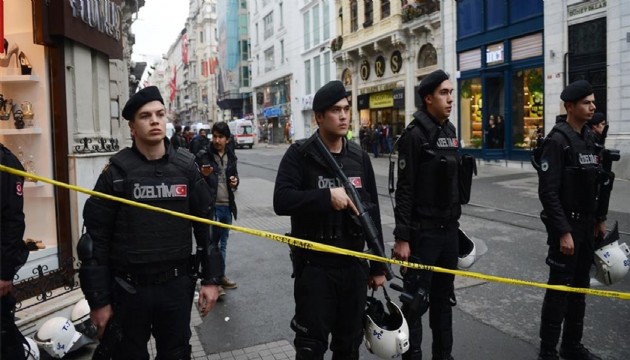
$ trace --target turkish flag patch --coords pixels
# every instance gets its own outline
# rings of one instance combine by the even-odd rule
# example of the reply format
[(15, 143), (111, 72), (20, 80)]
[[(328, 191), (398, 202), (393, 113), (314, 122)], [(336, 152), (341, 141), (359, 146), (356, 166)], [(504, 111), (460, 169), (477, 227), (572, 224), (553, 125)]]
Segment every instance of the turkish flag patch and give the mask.
[(181, 185), (174, 185), (174, 190), (175, 188), (174, 195), (176, 197), (186, 197), (187, 195), (187, 185), (183, 184), (179, 184)]
[(362, 182), (361, 177), (350, 177), (349, 180), (352, 185), (356, 188), (362, 188)]
[(16, 182), (16, 195), (21, 196), (23, 196), (23, 186), (21, 182)]

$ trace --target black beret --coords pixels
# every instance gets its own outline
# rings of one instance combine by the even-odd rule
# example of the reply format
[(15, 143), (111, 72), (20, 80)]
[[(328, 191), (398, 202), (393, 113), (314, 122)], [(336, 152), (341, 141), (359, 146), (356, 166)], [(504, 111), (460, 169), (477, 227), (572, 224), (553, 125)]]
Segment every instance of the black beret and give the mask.
[(591, 119), (587, 122), (589, 126), (594, 126), (600, 124), (600, 123), (605, 121), (606, 119), (603, 113), (599, 112), (595, 112), (597, 113), (594, 113)]
[(418, 87), (418, 93), (422, 99), (426, 95), (432, 94), (439, 85), (444, 81), (449, 79), (449, 76), (442, 70), (436, 70), (428, 75), (423, 79)]
[(560, 96), (561, 100), (568, 102), (575, 102), (593, 94), (593, 90), (590, 83), (585, 80), (578, 80), (568, 85), (562, 92)]
[(334, 80), (329, 82), (319, 89), (314, 96), (312, 109), (316, 112), (323, 112), (335, 104), (342, 99), (347, 97), (347, 93), (345, 87), (342, 82), (337, 80)]
[(144, 105), (149, 102), (154, 101), (158, 101), (164, 104), (163, 99), (157, 87), (155, 86), (150, 86), (142, 89), (133, 95), (127, 102), (122, 112), (122, 116), (129, 121), (133, 120), (135, 113)]

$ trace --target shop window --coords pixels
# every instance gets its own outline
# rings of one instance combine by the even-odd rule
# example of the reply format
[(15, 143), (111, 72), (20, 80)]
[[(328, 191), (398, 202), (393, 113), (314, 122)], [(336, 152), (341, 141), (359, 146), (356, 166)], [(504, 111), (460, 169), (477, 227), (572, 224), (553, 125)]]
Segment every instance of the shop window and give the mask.
[(426, 44), (422, 46), (419, 52), (418, 59), (418, 63), (417, 67), (420, 69), (428, 67), (437, 64), (437, 54), (435, 48), (430, 44)]
[(460, 95), (460, 118), (461, 122), (460, 126), (461, 142), (463, 148), (481, 148), (482, 142), (482, 87), (480, 78), (469, 79), (461, 80), (459, 93)]
[(521, 20), (538, 15), (542, 15), (544, 6), (544, 0), (521, 0), (517, 1), (510, 1), (510, 18), (511, 22), (513, 22)]
[(513, 72), (512, 79), (512, 126), (513, 132), (512, 136), (513, 148), (529, 149), (535, 146), (535, 141), (538, 131), (543, 132), (544, 98), (543, 75), (542, 68), (533, 68), (535, 69), (520, 70)]
[(483, 17), (479, 16), (480, 11), (482, 10), (483, 0), (462, 0), (457, 3), (457, 24), (458, 38), (462, 38), (481, 33), (483, 29)]

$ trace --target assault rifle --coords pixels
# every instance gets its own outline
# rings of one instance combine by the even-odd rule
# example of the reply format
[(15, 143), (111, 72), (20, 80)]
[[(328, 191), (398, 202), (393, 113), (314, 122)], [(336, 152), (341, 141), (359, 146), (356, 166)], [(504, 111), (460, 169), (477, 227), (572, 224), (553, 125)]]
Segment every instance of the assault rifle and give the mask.
[[(373, 220), (365, 208), (358, 193), (328, 149), (322, 141), (320, 137), (316, 136), (315, 141), (324, 159), (335, 172), (337, 176), (342, 182), (347, 194), (355, 205), (359, 213), (358, 217), (362, 226), (362, 227), (366, 234), (366, 241), (373, 252), (378, 256), (385, 258), (384, 250), (379, 243), (379, 234)], [(386, 275), (387, 280), (391, 280), (393, 277), (393, 273), (390, 265), (386, 263)]]

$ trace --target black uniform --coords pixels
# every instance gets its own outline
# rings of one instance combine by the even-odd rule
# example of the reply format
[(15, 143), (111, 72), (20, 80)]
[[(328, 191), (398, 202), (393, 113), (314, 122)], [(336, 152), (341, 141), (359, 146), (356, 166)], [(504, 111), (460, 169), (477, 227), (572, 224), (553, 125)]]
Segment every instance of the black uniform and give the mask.
[[(190, 230), (192, 224), (197, 245), (201, 250), (202, 284), (219, 284), (222, 276), (221, 270), (222, 262), (218, 248), (210, 235), (208, 225), (91, 196), (84, 207), (84, 223), (93, 241), (93, 263), (83, 261), (80, 273), (83, 292), (93, 310), (112, 303), (115, 320), (121, 324), (123, 334), (121, 347), (125, 352), (118, 358), (131, 359), (148, 359), (147, 342), (152, 334), (155, 338), (159, 358), (173, 359), (190, 358), (190, 315), (195, 284), (191, 270), (192, 239)], [(111, 158), (109, 166), (102, 172), (95, 187), (96, 191), (200, 217), (207, 218), (210, 212), (210, 190), (194, 163), (194, 157), (184, 149), (174, 150), (165, 139), (167, 151), (163, 158), (149, 161), (134, 147), (124, 149)]]
[[(358, 348), (362, 341), (362, 323), (366, 300), (368, 273), (375, 275), (384, 275), (384, 264), (372, 262), (369, 270), (366, 262), (353, 257), (293, 248), (294, 273), (295, 277), (294, 292), (296, 311), (290, 327), (296, 332), (295, 343), (298, 359), (322, 359), (328, 344), (328, 336), (332, 333), (331, 349), (333, 353), (333, 359), (358, 359)], [(299, 140), (289, 147), (279, 166), (274, 193), (274, 210), (279, 215), (291, 215), (291, 236), (357, 251), (363, 251), (366, 242), (359, 221), (347, 211), (336, 211), (332, 209), (330, 189), (342, 185), (319, 151), (315, 142), (317, 133), (307, 140)], [(369, 156), (357, 144), (345, 140), (341, 153), (333, 155), (357, 190), (378, 230), (382, 234), (375, 179)]]
[[(1, 254), (0, 265), (1, 269), (0, 280), (12, 282), (16, 273), (27, 260), (29, 252), (23, 240), (25, 228), (25, 217), (23, 211), (23, 190), (24, 178), (2, 171), (0, 175), (0, 195), (1, 219), (0, 226)], [(0, 338), (1, 358), (6, 359), (24, 359), (23, 337), (16, 326), (14, 314), (16, 301), (13, 295), (9, 293), (1, 297), (0, 311), (1, 339)], [(0, 143), (0, 164), (24, 171), (23, 167), (20, 162), (10, 150)]]
[[(544, 209), (541, 215), (547, 229), (549, 250), (546, 262), (550, 268), (548, 284), (587, 288), (590, 284), (589, 270), (593, 261), (594, 231), (597, 216), (606, 213), (596, 202), (600, 188), (601, 170), (597, 148), (590, 130), (585, 125), (578, 134), (562, 117), (544, 141), (540, 163), (539, 180), (539, 197)], [(585, 294), (547, 290), (543, 302), (540, 332), (541, 342), (541, 353), (554, 352), (560, 336), (563, 322), (562, 347), (573, 348), (581, 345), (585, 307)], [(574, 253), (571, 257), (560, 252), (560, 236), (569, 232), (571, 233), (574, 243)]]
[[(460, 158), (458, 154), (459, 145), (455, 128), (448, 120), (442, 125), (426, 111), (422, 110), (414, 113), (414, 119), (406, 129), (399, 141), (398, 183), (395, 195), (396, 205), (394, 212), (396, 223), (394, 234), (396, 240), (408, 241), (411, 253), (410, 261), (452, 269), (457, 269), (458, 251), (458, 220), (461, 214), (461, 209), (458, 183)], [(421, 359), (422, 324), (421, 317), (430, 302), (430, 324), (433, 334), (433, 357), (440, 359), (442, 355), (450, 355), (452, 347), (452, 299), (454, 295), (454, 275), (409, 269), (404, 273), (404, 286), (405, 292), (422, 297), (429, 296), (413, 307), (404, 303), (402, 310), (409, 324), (410, 332), (410, 350), (403, 355), (403, 359)]]

